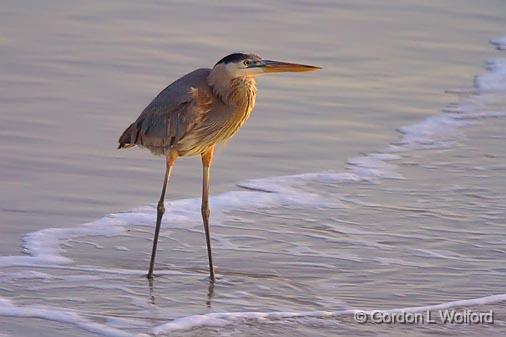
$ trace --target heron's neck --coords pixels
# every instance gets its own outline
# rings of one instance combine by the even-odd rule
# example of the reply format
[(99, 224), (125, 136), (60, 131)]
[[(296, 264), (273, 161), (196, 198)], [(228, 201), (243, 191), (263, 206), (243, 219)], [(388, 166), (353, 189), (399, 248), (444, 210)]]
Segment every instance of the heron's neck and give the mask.
[(225, 76), (212, 72), (209, 76), (209, 83), (213, 90), (214, 94), (220, 98), (226, 104), (247, 110), (253, 109), (255, 103), (256, 91), (256, 80), (252, 77), (222, 78)]

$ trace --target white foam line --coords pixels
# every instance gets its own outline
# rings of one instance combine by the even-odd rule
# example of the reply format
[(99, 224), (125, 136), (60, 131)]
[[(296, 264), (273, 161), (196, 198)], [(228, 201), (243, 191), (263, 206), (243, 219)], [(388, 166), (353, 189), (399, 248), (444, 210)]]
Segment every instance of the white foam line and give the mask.
[(64, 228), (48, 228), (27, 234), (23, 239), (25, 251), (31, 256), (0, 256), (0, 267), (19, 266), (28, 266), (48, 264), (68, 264), (73, 262), (73, 260), (62, 255), (63, 250), (61, 247), (63, 243), (77, 238), (89, 236), (113, 236), (118, 235), (126, 231), (121, 221), (109, 217), (105, 217), (94, 222), (84, 224), (78, 227)]
[(489, 118), (501, 118), (506, 117), (506, 111), (486, 111), (488, 112), (465, 113), (467, 114), (459, 115), (455, 116), (456, 119), (464, 120), (468, 119), (469, 120), (475, 120)]
[[(84, 224), (78, 227), (64, 228), (49, 228), (27, 234), (23, 240), (25, 250), (30, 256), (0, 256), (0, 267), (9, 267), (18, 266), (33, 267), (43, 265), (63, 265), (73, 263), (73, 260), (62, 255), (64, 251), (61, 246), (69, 241), (82, 237), (95, 236), (116, 236), (126, 233), (127, 225), (142, 225), (147, 224), (152, 227), (156, 209), (152, 207), (144, 207), (129, 212), (114, 214), (90, 223)], [(275, 193), (270, 193), (255, 191), (231, 191), (210, 197), (211, 206), (216, 210), (214, 219), (218, 223), (223, 213), (235, 210), (249, 210), (253, 205), (257, 208), (267, 208), (288, 205), (300, 205), (325, 206), (326, 202), (323, 197), (315, 193), (306, 192), (291, 187), (287, 187), (282, 191)], [(192, 198), (167, 202), (166, 207), (170, 212), (171, 216), (165, 218), (163, 222), (165, 228), (186, 228), (200, 225), (200, 198)]]
[(170, 322), (159, 325), (151, 329), (151, 333), (155, 335), (169, 334), (176, 331), (191, 330), (206, 327), (222, 327), (236, 323), (240, 323), (246, 321), (260, 323), (270, 321), (275, 321), (302, 318), (314, 318), (327, 319), (350, 316), (357, 312), (364, 312), (368, 314), (375, 312), (392, 313), (402, 312), (413, 313), (449, 309), (459, 307), (467, 307), (488, 304), (500, 303), (506, 301), (506, 294), (499, 294), (478, 298), (455, 301), (432, 305), (381, 310), (364, 310), (352, 309), (336, 311), (320, 311), (298, 312), (229, 312), (187, 316), (176, 319)]
[(26, 318), (35, 318), (73, 325), (80, 329), (90, 332), (99, 334), (108, 337), (136, 337), (147, 336), (145, 335), (136, 335), (102, 324), (91, 321), (72, 311), (65, 311), (48, 307), (38, 306), (33, 305), (27, 306), (17, 306), (7, 299), (0, 297), (0, 316)]
[(495, 45), (498, 49), (502, 50), (506, 49), (506, 37), (502, 37), (500, 38), (496, 38), (491, 40), (491, 43)]
[[(250, 190), (232, 191), (212, 196), (209, 201), (215, 210), (214, 223), (219, 226), (224, 213), (239, 210), (263, 209), (282, 206), (343, 207), (337, 198), (329, 199), (317, 193), (308, 191), (304, 187), (307, 182), (325, 184), (338, 184), (358, 182), (374, 182), (384, 179), (400, 179), (404, 178), (397, 172), (398, 166), (388, 162), (401, 158), (395, 153), (419, 149), (445, 148), (450, 146), (462, 126), (470, 124), (468, 119), (474, 120), (493, 117), (506, 117), (504, 112), (472, 112), (468, 113), (445, 113), (428, 118), (416, 124), (400, 128), (402, 137), (396, 144), (392, 144), (381, 153), (374, 153), (349, 159), (346, 172), (323, 172), (251, 180), (237, 184)], [(127, 225), (152, 226), (156, 208), (148, 206), (122, 213), (112, 214), (93, 222), (70, 228), (49, 228), (27, 234), (23, 240), (25, 250), (30, 256), (0, 256), (0, 267), (23, 266), (27, 267), (69, 265), (74, 261), (63, 255), (62, 245), (78, 238), (93, 236), (116, 236), (126, 233)], [(164, 218), (164, 228), (191, 228), (200, 225), (200, 198), (192, 198), (168, 202), (166, 207), (172, 216)], [(128, 271), (108, 269), (108, 271), (123, 273)]]
[[(506, 89), (506, 61), (500, 59), (489, 63), (488, 71), (476, 78), (476, 93), (460, 101), (454, 113), (444, 113), (424, 119), (418, 123), (400, 128), (401, 137), (399, 141), (386, 147), (381, 153), (374, 153), (349, 159), (346, 172), (330, 172), (312, 173), (281, 177), (273, 177), (246, 181), (237, 184), (250, 190), (232, 191), (212, 196), (209, 200), (214, 211), (214, 223), (219, 226), (224, 213), (239, 210), (248, 211), (276, 207), (310, 206), (315, 208), (324, 207), (342, 207), (338, 198), (328, 198), (316, 192), (308, 190), (305, 186), (308, 182), (326, 185), (359, 182), (377, 182), (383, 179), (402, 179), (395, 164), (388, 162), (400, 158), (399, 153), (420, 149), (438, 149), (451, 147), (457, 138), (462, 127), (482, 118), (491, 118), (506, 117), (506, 113), (500, 111), (484, 112), (481, 106), (495, 96), (489, 94), (490, 90), (503, 94)], [(152, 206), (146, 206), (129, 212), (113, 214), (93, 222), (70, 228), (49, 228), (27, 234), (23, 240), (23, 246), (28, 256), (0, 256), (0, 267), (24, 266), (26, 267), (68, 265), (75, 262), (64, 255), (63, 246), (70, 241), (89, 236), (117, 236), (125, 233), (128, 225), (145, 226), (153, 226), (156, 209)], [(200, 198), (194, 198), (166, 202), (171, 216), (164, 219), (164, 228), (192, 228), (200, 225)], [(494, 44), (506, 48), (506, 37), (492, 40)], [(120, 270), (112, 271), (125, 272)]]

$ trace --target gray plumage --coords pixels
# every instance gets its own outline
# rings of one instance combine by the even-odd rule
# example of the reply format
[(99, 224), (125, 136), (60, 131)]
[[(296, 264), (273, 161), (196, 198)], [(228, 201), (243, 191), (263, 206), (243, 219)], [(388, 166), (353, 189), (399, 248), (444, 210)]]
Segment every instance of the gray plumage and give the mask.
[(212, 259), (209, 218), (210, 212), (208, 202), (210, 171), (215, 145), (233, 136), (247, 120), (255, 105), (256, 93), (256, 84), (255, 77), (264, 73), (313, 71), (321, 68), (312, 66), (265, 60), (254, 54), (234, 53), (223, 58), (211, 69), (198, 69), (180, 78), (161, 91), (119, 138), (119, 148), (128, 148), (136, 145), (147, 148), (154, 154), (166, 156), (166, 171), (161, 196), (158, 203), (156, 225), (148, 276), (149, 280), (153, 278), (155, 257), (162, 217), (165, 211), (164, 202), (166, 187), (174, 164), (179, 156), (201, 155), (203, 164), (202, 217), (205, 231), (211, 282), (215, 279)]
[[(230, 85), (237, 88), (231, 91), (231, 95), (221, 96), (219, 88), (215, 88), (210, 85), (212, 69), (203, 68), (194, 71), (182, 77), (161, 91), (155, 98), (144, 110), (135, 122), (130, 125), (121, 136), (119, 140), (119, 148), (139, 145), (148, 149), (155, 154), (166, 154), (171, 150), (177, 151), (179, 156), (195, 155), (203, 153), (210, 146), (233, 136), (247, 119), (254, 106), (256, 94), (255, 80), (252, 78), (232, 79)], [(235, 98), (239, 96), (246, 97), (245, 104), (238, 103)]]

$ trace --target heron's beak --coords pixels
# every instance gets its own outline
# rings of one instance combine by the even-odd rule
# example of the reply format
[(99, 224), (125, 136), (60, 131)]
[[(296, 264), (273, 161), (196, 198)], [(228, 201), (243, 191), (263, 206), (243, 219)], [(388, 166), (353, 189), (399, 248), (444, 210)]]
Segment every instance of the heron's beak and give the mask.
[(320, 70), (321, 68), (316, 66), (299, 64), (283, 62), (268, 60), (262, 60), (260, 67), (262, 67), (263, 71), (267, 73), (282, 72), (306, 72)]

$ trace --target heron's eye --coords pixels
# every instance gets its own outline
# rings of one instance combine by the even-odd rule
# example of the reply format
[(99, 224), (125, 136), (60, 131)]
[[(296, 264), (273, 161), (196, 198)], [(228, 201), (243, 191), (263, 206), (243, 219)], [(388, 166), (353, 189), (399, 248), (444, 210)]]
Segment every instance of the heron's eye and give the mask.
[(252, 64), (252, 61), (250, 60), (244, 60), (243, 63), (245, 66), (248, 66)]

